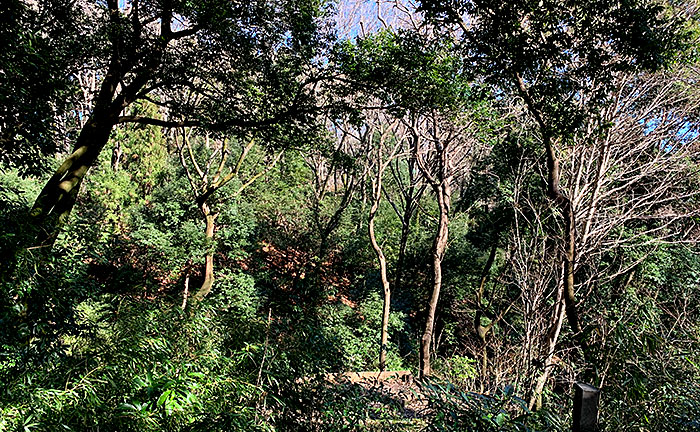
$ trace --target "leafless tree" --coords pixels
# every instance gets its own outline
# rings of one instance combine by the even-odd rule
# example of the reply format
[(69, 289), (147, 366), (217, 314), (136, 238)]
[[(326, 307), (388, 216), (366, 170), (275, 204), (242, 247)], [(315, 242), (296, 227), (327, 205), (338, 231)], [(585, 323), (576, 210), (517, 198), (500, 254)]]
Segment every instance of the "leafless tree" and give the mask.
[(436, 312), (442, 284), (442, 263), (448, 243), (448, 231), (453, 185), (458, 178), (469, 175), (470, 168), (473, 162), (480, 154), (481, 144), (473, 133), (474, 121), (465, 113), (454, 120), (437, 112), (426, 114), (410, 114), (406, 120), (411, 132), (413, 158), (424, 179), (433, 191), (438, 207), (438, 222), (432, 249), (433, 285), (428, 304), (426, 323), (420, 345), (420, 377), (431, 376), (431, 354)]
[[(602, 256), (631, 245), (686, 241), (695, 241), (694, 218), (699, 213), (695, 201), (700, 192), (696, 188), (698, 168), (693, 159), (697, 151), (698, 131), (697, 116), (700, 112), (700, 97), (694, 88), (698, 70), (620, 78), (614, 98), (615, 103), (606, 108), (595, 122), (591, 122), (585, 134), (572, 141), (565, 151), (564, 168), (580, 235), (576, 246), (579, 252), (576, 270), (588, 268), (587, 277), (579, 282), (585, 297), (600, 276), (596, 264)], [(635, 267), (636, 263), (624, 263), (604, 276), (611, 279), (626, 273)], [(630, 235), (621, 228), (633, 225), (637, 228)]]
[(380, 345), (379, 367), (380, 371), (384, 371), (386, 366), (386, 357), (388, 342), (388, 329), (391, 301), (391, 289), (388, 274), (387, 260), (375, 232), (375, 220), (383, 194), (383, 179), (386, 169), (390, 166), (402, 147), (402, 139), (406, 135), (399, 132), (400, 122), (396, 119), (376, 113), (378, 115), (372, 115), (375, 125), (371, 128), (374, 132), (372, 137), (373, 147), (371, 151), (375, 155), (369, 158), (372, 174), (371, 180), (372, 198), (372, 204), (369, 212), (368, 225), (368, 231), (370, 242), (379, 262), (381, 282), (383, 291), (383, 306)]
[(401, 224), (401, 231), (393, 284), (396, 289), (402, 288), (408, 242), (411, 228), (411, 222), (419, 208), (419, 203), (429, 185), (424, 181), (416, 162), (416, 158), (412, 149), (412, 141), (410, 137), (410, 128), (405, 127), (397, 128), (394, 136), (401, 148), (398, 153), (400, 157), (395, 157), (388, 166), (389, 178), (393, 187), (382, 185), (383, 195), (394, 211)]
[[(574, 291), (582, 294), (581, 299), (589, 298), (596, 286), (631, 273), (640, 261), (615, 260), (615, 265), (600, 266), (605, 257), (620, 255), (620, 250), (627, 247), (646, 247), (648, 251), (656, 245), (672, 242), (696, 242), (698, 238), (694, 220), (697, 215), (698, 175), (697, 161), (692, 161), (697, 150), (698, 131), (696, 119), (699, 111), (698, 96), (692, 85), (697, 79), (696, 70), (620, 77), (611, 103), (589, 119), (585, 130), (568, 140), (558, 140), (555, 157), (548, 153), (548, 171), (539, 175), (551, 182), (552, 165), (555, 161), (559, 191), (568, 201), (562, 228), (557, 218), (532, 200), (521, 182), (516, 184), (514, 200), (516, 217), (510, 242), (513, 277), (521, 288), (525, 329), (523, 366), (527, 370), (538, 364), (541, 372), (532, 387), (530, 405), (539, 406), (543, 389), (556, 362), (565, 356), (558, 346), (564, 315), (585, 308), (585, 301), (577, 301), (571, 295)], [(529, 161), (520, 168), (523, 172), (537, 172), (537, 164)], [(575, 332), (591, 329), (591, 325), (571, 328)], [(563, 267), (551, 266), (563, 255)], [(547, 303), (545, 299), (554, 299), (554, 303)], [(551, 264), (542, 268), (542, 262)]]

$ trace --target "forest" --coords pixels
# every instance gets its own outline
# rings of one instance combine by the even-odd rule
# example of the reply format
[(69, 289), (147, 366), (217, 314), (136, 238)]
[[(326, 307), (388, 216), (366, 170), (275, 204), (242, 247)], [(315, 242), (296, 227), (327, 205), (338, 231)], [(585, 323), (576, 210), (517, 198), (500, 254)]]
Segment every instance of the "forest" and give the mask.
[(0, 5), (0, 304), (0, 431), (570, 431), (577, 382), (600, 388), (596, 431), (700, 431), (700, 3), (692, 0), (5, 0)]

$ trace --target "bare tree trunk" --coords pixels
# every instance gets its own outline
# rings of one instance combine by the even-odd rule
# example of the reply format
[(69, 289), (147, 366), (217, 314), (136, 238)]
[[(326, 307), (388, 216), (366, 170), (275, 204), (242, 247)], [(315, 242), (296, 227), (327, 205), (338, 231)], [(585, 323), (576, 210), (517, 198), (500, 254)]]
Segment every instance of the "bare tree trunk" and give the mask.
[(427, 316), (425, 329), (421, 339), (420, 354), (420, 366), (419, 376), (422, 379), (431, 375), (431, 348), (433, 336), (436, 311), (442, 283), (442, 260), (447, 246), (449, 214), (451, 194), (451, 189), (448, 181), (444, 181), (435, 187), (440, 214), (437, 231), (433, 247), (433, 289), (431, 294)]
[(111, 166), (113, 171), (118, 171), (120, 167), (121, 159), (123, 152), (120, 141), (116, 140), (114, 144), (114, 148), (112, 154), (111, 162)]
[(565, 266), (564, 289), (564, 296), (567, 318), (572, 331), (576, 334), (580, 333), (581, 329), (576, 308), (575, 291), (575, 280), (574, 276), (576, 256), (575, 243), (575, 216), (571, 200), (560, 191), (560, 170), (559, 161), (555, 152), (553, 140), (540, 112), (530, 97), (524, 83), (518, 75), (517, 80), (521, 93), (524, 97), (541, 130), (546, 151), (548, 172), (547, 195), (554, 200), (562, 213), (565, 221), (565, 253), (564, 262)]
[(576, 254), (575, 242), (576, 238), (575, 231), (575, 215), (572, 203), (570, 199), (561, 193), (559, 188), (560, 180), (560, 168), (558, 159), (557, 159), (551, 137), (545, 134), (544, 139), (547, 155), (548, 179), (548, 186), (547, 193), (549, 197), (553, 199), (559, 208), (563, 215), (565, 223), (564, 243), (565, 243), (564, 265), (565, 269), (564, 282), (564, 299), (566, 307), (566, 316), (572, 331), (576, 334), (581, 332), (576, 305), (575, 292), (575, 279), (574, 274), (575, 270)]
[(384, 371), (386, 367), (386, 354), (388, 350), (388, 329), (390, 313), (391, 297), (391, 293), (389, 283), (386, 277), (386, 265), (385, 263), (384, 276), (382, 281), (383, 287), (383, 294), (384, 292), (383, 301), (382, 323), (381, 336), (381, 347), (379, 367), (380, 371)]
[(573, 332), (578, 335), (581, 331), (576, 305), (575, 292), (575, 275), (574, 277), (576, 259), (575, 236), (575, 214), (571, 200), (560, 191), (560, 166), (554, 147), (554, 140), (541, 112), (532, 99), (524, 82), (520, 76), (516, 74), (515, 79), (521, 95), (524, 99), (530, 111), (539, 126), (546, 151), (548, 177), (546, 193), (555, 203), (561, 211), (565, 221), (564, 246), (565, 251), (564, 262), (565, 266), (564, 285), (564, 297), (568, 322)]
[(50, 251), (62, 227), (66, 222), (75, 204), (81, 183), (87, 172), (95, 163), (100, 153), (107, 143), (113, 126), (117, 123), (119, 114), (123, 108), (121, 105), (117, 106), (112, 102), (121, 78), (120, 64), (115, 55), (102, 82), (92, 113), (82, 128), (76, 142), (73, 152), (56, 171), (46, 184), (36, 199), (30, 213), (30, 218), (34, 226), (38, 230), (34, 246), (40, 247), (46, 252)]
[(383, 290), (383, 310), (382, 317), (381, 338), (379, 362), (379, 367), (380, 371), (384, 371), (386, 366), (386, 356), (388, 341), (388, 327), (390, 311), (391, 295), (390, 285), (388, 280), (386, 259), (379, 244), (377, 242), (374, 230), (374, 222), (378, 205), (378, 201), (374, 202), (370, 215), (369, 224), (369, 234), (371, 243), (380, 264), (380, 273)]
[(183, 311), (186, 309), (187, 304), (187, 300), (189, 293), (189, 281), (190, 277), (189, 273), (187, 273), (184, 284), (183, 301), (181, 307)]
[(100, 153), (106, 145), (113, 127), (118, 123), (120, 114), (124, 108), (136, 99), (136, 93), (147, 81), (148, 75), (144, 74), (136, 76), (128, 91), (123, 91), (115, 97), (116, 92), (123, 75), (119, 61), (114, 58), (101, 85), (91, 116), (82, 128), (76, 142), (73, 152), (56, 171), (43, 188), (30, 211), (30, 217), (38, 230), (35, 245), (47, 251), (51, 249), (60, 231), (65, 224), (75, 204), (80, 186), (87, 172), (96, 162)]
[[(176, 135), (174, 140), (179, 156), (180, 162), (193, 192), (195, 201), (199, 207), (205, 222), (205, 233), (207, 241), (207, 250), (205, 254), (205, 263), (203, 283), (197, 293), (191, 297), (195, 300), (200, 301), (210, 293), (214, 283), (215, 222), (219, 212), (211, 209), (219, 204), (211, 197), (219, 190), (234, 179), (239, 179), (240, 169), (254, 143), (252, 139), (242, 149), (234, 166), (227, 168), (231, 170), (225, 175), (226, 164), (229, 159), (230, 152), (228, 140), (212, 141), (207, 133), (204, 137), (206, 147), (218, 145), (209, 158), (203, 168), (197, 160), (187, 128), (182, 127), (182, 141), (178, 143)], [(278, 152), (266, 167), (250, 177), (236, 190), (228, 195), (230, 199), (239, 195), (248, 187), (274, 167), (282, 156), (283, 152)], [(210, 173), (209, 168), (214, 162), (218, 158), (218, 166), (214, 173)]]
[(208, 241), (207, 250), (205, 257), (204, 279), (199, 291), (192, 297), (196, 300), (200, 301), (209, 294), (212, 288), (214, 280), (214, 253), (213, 244), (216, 214), (212, 213), (209, 207), (206, 203), (202, 203), (200, 209), (205, 218), (206, 226), (206, 237)]
[[(109, 42), (111, 58), (97, 95), (93, 103), (89, 118), (82, 127), (73, 152), (48, 181), (37, 198), (30, 214), (33, 225), (37, 228), (36, 245), (46, 251), (51, 249), (62, 227), (66, 222), (75, 204), (81, 183), (87, 172), (95, 163), (100, 153), (107, 143), (112, 129), (120, 120), (120, 113), (140, 97), (139, 94), (160, 67), (164, 51), (171, 41), (189, 35), (188, 31), (172, 32), (171, 25), (173, 13), (172, 8), (166, 5), (158, 13), (160, 20), (160, 37), (157, 44), (148, 50), (148, 57), (144, 66), (141, 62), (141, 36), (139, 31), (129, 32), (112, 32)], [(123, 16), (117, 0), (106, 0), (109, 13), (109, 25), (117, 27), (121, 27)], [(138, 10), (133, 9), (133, 20), (141, 26)], [(134, 73), (132, 78), (127, 85), (123, 78), (130, 73)], [(125, 46), (136, 48), (125, 57)]]
[(382, 187), (382, 178), (383, 170), (381, 167), (381, 157), (378, 158), (377, 178), (373, 181), (373, 201), (369, 216), (368, 227), (369, 235), (371, 244), (377, 256), (380, 266), (380, 273), (383, 290), (383, 307), (382, 320), (379, 365), (380, 371), (384, 371), (386, 366), (386, 356), (388, 340), (388, 326), (390, 310), (391, 296), (391, 292), (387, 272), (387, 263), (381, 247), (377, 241), (374, 228), (374, 224), (381, 197)]

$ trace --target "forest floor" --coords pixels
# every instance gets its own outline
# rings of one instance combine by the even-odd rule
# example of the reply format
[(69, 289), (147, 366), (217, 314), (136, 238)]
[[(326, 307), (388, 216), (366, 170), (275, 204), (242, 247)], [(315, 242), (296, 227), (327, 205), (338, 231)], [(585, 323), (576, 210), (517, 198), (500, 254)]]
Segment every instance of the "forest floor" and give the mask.
[(325, 377), (331, 384), (359, 386), (367, 399), (375, 401), (375, 408), (380, 409), (382, 404), (402, 408), (402, 417), (406, 419), (418, 419), (427, 416), (430, 410), (427, 398), (420, 385), (416, 383), (411, 371), (369, 372), (364, 372), (352, 372), (340, 374), (329, 374)]

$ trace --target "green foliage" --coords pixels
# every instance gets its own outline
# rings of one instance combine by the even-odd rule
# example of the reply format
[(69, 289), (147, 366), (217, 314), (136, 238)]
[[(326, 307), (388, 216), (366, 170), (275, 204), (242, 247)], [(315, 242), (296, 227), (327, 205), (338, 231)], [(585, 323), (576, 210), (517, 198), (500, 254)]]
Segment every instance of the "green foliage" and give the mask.
[(453, 383), (460, 388), (470, 388), (474, 381), (478, 376), (477, 363), (476, 359), (464, 356), (454, 355), (444, 359), (437, 359), (432, 367), (435, 369), (435, 373), (443, 377), (448, 382)]
[(1, 370), (2, 377), (10, 377), (17, 371), (29, 367), (34, 361), (42, 361), (57, 356), (58, 344), (57, 340), (61, 335), (75, 331), (73, 307), (97, 290), (94, 281), (86, 279), (87, 268), (81, 260), (83, 248), (74, 249), (59, 245), (56, 250), (56, 255), (47, 257), (42, 263), (38, 261), (39, 251), (24, 248), (26, 239), (36, 234), (32, 227), (27, 225), (27, 215), (31, 205), (31, 201), (38, 192), (39, 184), (36, 180), (20, 178), (14, 170), (0, 176), (2, 208), (0, 212), (0, 223), (4, 227), (0, 237), (0, 253), (3, 263), (0, 275), (0, 335), (3, 342), (0, 351)]
[[(691, 412), (697, 404), (697, 384), (700, 380), (697, 355), (700, 338), (697, 312), (686, 309), (688, 302), (694, 302), (699, 287), (696, 266), (698, 259), (696, 253), (683, 247), (661, 247), (639, 266), (632, 278), (615, 281), (605, 288), (612, 290), (612, 301), (602, 306), (608, 322), (599, 326), (594, 338), (605, 342), (594, 351), (600, 368), (606, 371), (606, 390), (608, 398), (603, 400), (603, 409), (611, 413), (605, 418), (609, 429), (650, 430), (668, 429), (672, 425), (672, 430), (697, 430), (697, 420)], [(629, 254), (634, 255), (643, 251), (632, 249)]]
[(633, 72), (658, 70), (668, 65), (688, 41), (688, 33), (681, 30), (684, 25), (682, 15), (666, 13), (664, 5), (656, 2), (638, 1), (619, 2), (606, 0), (571, 2), (524, 0), (515, 2), (499, 0), (478, 2), (469, 0), (450, 2), (423, 0), (421, 7), (433, 21), (449, 24), (441, 27), (447, 33), (468, 15), (469, 23), (462, 28), (460, 48), (464, 59), (472, 62), (472, 66), (496, 86), (522, 97), (518, 82), (521, 78), (527, 89), (529, 109), (538, 111), (548, 133), (554, 136), (568, 136), (580, 127), (587, 116), (594, 115), (600, 106), (609, 103), (608, 95), (617, 74), (624, 71)]
[(178, 309), (154, 303), (124, 302), (112, 296), (105, 296), (78, 305), (79, 323), (85, 329), (78, 335), (64, 340), (65, 355), (6, 381), (8, 387), (3, 390), (2, 418), (8, 419), (4, 430), (12, 430), (13, 426), (30, 424), (27, 430), (164, 430), (266, 430), (269, 426), (255, 416), (255, 401), (261, 397), (263, 390), (250, 382), (250, 351), (231, 351), (223, 344), (225, 328), (209, 309), (198, 309), (188, 316)]
[(447, 111), (457, 110), (478, 91), (460, 58), (454, 55), (454, 47), (449, 39), (427, 38), (412, 32), (400, 30), (395, 32), (385, 31), (359, 38), (353, 43), (349, 41), (339, 45), (336, 53), (337, 61), (341, 70), (355, 80), (360, 88), (373, 96), (379, 98), (398, 114), (408, 109), (418, 112), (427, 112), (435, 109)]
[[(318, 314), (324, 317), (321, 330), (337, 349), (341, 357), (338, 359), (343, 368), (348, 371), (376, 369), (378, 365), (383, 301), (380, 297), (378, 290), (374, 290), (354, 309), (342, 304), (323, 306)], [(404, 367), (402, 360), (398, 355), (398, 351), (395, 338), (398, 334), (404, 331), (404, 314), (398, 311), (392, 311), (389, 322), (389, 335), (390, 339), (387, 350), (387, 370), (398, 370)]]
[[(214, 1), (173, 2), (173, 11), (184, 27), (194, 25), (197, 35), (166, 45), (161, 59), (151, 65), (162, 39), (151, 26), (135, 31), (135, 2), (107, 23), (103, 3), (91, 5), (101, 13), (80, 15), (70, 1), (45, 1), (35, 7), (13, 0), (0, 7), (0, 39), (7, 47), (0, 55), (0, 424), (0, 431), (107, 430), (141, 431), (318, 430), (555, 431), (568, 429), (571, 409), (565, 382), (582, 378), (602, 387), (601, 418), (605, 430), (698, 430), (700, 368), (700, 263), (697, 246), (666, 245), (645, 233), (650, 229), (672, 240), (675, 229), (693, 238), (695, 218), (658, 226), (642, 217), (621, 225), (604, 241), (628, 240), (624, 246), (579, 258), (577, 293), (588, 345), (581, 359), (569, 329), (563, 325), (543, 409), (532, 413), (510, 387), (495, 387), (511, 381), (528, 396), (540, 372), (558, 286), (561, 223), (542, 189), (540, 134), (580, 138), (577, 128), (591, 111), (607, 104), (613, 78), (666, 65), (677, 48), (692, 53), (670, 11), (652, 2), (422, 2), (434, 26), (430, 31), (384, 30), (333, 45), (329, 5), (318, 0), (262, 1), (249, 4)], [(434, 374), (449, 381), (394, 385), (405, 394), (376, 385), (326, 381), (326, 373), (377, 369), (383, 301), (375, 257), (366, 237), (370, 182), (363, 176), (367, 155), (334, 142), (323, 124), (351, 107), (357, 110), (344, 121), (363, 131), (361, 106), (371, 100), (408, 123), (412, 116), (433, 114), (471, 124), (468, 132), (488, 149), (471, 170), (455, 176), (449, 247), (443, 262), (443, 290), (437, 313)], [(176, 132), (145, 124), (115, 128), (84, 183), (77, 210), (50, 253), (23, 248), (37, 235), (25, 222), (42, 181), (25, 175), (40, 172), (47, 156), (76, 137), (68, 111), (76, 66), (103, 73), (113, 57), (125, 67), (117, 92), (141, 82), (154, 90), (118, 115), (186, 121), (215, 127), (210, 131), (190, 129), (195, 160), (211, 174), (217, 168), (213, 157), (229, 151), (228, 171), (251, 137), (256, 138), (236, 177), (205, 199), (217, 216), (214, 239), (205, 236), (200, 186), (193, 186), (173, 149)], [(424, 323), (437, 204), (426, 192), (409, 222), (402, 283), (393, 287), (389, 327), (388, 370), (409, 369), (417, 363), (417, 329)], [(395, 214), (405, 202), (405, 178), (420, 172), (403, 149), (387, 172), (383, 192), (395, 198), (381, 202), (374, 228), (389, 263), (389, 281), (396, 277), (402, 227)], [(204, 255), (214, 254), (215, 287), (203, 301), (183, 300), (186, 282), (191, 295), (202, 282)], [(512, 86), (520, 75), (547, 127), (537, 129), (522, 112), (531, 101)], [(274, 150), (288, 149), (274, 168), (242, 190)], [(465, 12), (474, 15), (468, 26), (450, 34), (449, 24)], [(141, 1), (139, 12), (157, 15), (161, 2)], [(421, 408), (408, 406), (407, 390), (419, 393)], [(559, 156), (574, 161), (579, 156), (573, 147)], [(684, 198), (695, 205), (691, 178)], [(482, 339), (474, 329), (496, 323)], [(229, 148), (217, 148), (207, 140), (228, 140)], [(493, 395), (470, 393), (480, 383)], [(637, 196), (611, 197), (622, 206)], [(485, 296), (476, 301), (482, 276)], [(579, 199), (582, 214), (591, 196)], [(564, 173), (563, 189), (575, 182)], [(484, 272), (491, 250), (496, 260)], [(675, 205), (663, 200), (654, 211)], [(329, 117), (317, 116), (321, 102)], [(205, 175), (192, 170), (194, 183)], [(327, 185), (316, 184), (327, 173)]]
[(234, 272), (227, 268), (217, 271), (217, 276), (215, 300), (218, 304), (223, 305), (234, 315), (253, 319), (261, 308), (261, 300), (255, 285), (255, 279), (250, 275), (240, 271)]
[(0, 259), (4, 264), (0, 272), (1, 280), (11, 274), (18, 259), (22, 259), (19, 255), (24, 255), (28, 252), (21, 251), (21, 247), (33, 233), (31, 228), (26, 223), (26, 215), (31, 207), (34, 198), (39, 192), (39, 186), (35, 181), (21, 178), (16, 170), (9, 170), (5, 172), (0, 172), (0, 223), (3, 229), (0, 233)]
[(562, 413), (544, 410), (534, 413), (529, 410), (525, 402), (514, 394), (513, 388), (509, 386), (494, 396), (487, 396), (471, 393), (465, 393), (458, 390), (450, 383), (428, 382), (424, 386), (430, 405), (435, 411), (434, 416), (427, 430), (434, 431), (482, 431), (486, 432), (527, 431), (561, 431), (568, 430), (568, 426), (565, 422)]
[(80, 43), (88, 43), (79, 39), (81, 18), (72, 2), (50, 1), (31, 7), (21, 0), (9, 0), (0, 5), (0, 22), (4, 23), (0, 31), (0, 43), (4, 48), (0, 54), (0, 124), (0, 163), (17, 168), (22, 175), (38, 174), (51, 167), (50, 157), (55, 154), (69, 131), (62, 127), (59, 116), (65, 115), (77, 90), (69, 77), (76, 67), (75, 58), (82, 51)]
[(296, 399), (288, 402), (285, 406), (284, 415), (277, 424), (279, 431), (344, 431), (348, 432), (373, 431), (413, 431), (420, 430), (420, 424), (411, 419), (403, 418), (403, 408), (400, 401), (379, 387), (368, 387), (342, 380), (335, 384), (315, 380), (299, 385), (295, 390)]

